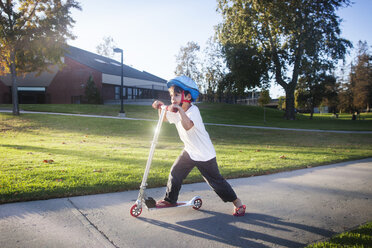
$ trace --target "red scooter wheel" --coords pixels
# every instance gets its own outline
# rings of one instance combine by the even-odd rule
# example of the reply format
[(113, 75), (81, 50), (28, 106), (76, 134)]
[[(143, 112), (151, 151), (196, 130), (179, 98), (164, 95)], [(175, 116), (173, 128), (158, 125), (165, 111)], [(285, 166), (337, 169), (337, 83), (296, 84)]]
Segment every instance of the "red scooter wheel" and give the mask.
[(142, 208), (139, 208), (137, 204), (135, 204), (131, 207), (130, 212), (131, 216), (136, 217), (138, 217), (142, 212)]
[(202, 200), (199, 198), (198, 198), (194, 200), (193, 205), (193, 209), (198, 210), (200, 207), (201, 209), (202, 204)]

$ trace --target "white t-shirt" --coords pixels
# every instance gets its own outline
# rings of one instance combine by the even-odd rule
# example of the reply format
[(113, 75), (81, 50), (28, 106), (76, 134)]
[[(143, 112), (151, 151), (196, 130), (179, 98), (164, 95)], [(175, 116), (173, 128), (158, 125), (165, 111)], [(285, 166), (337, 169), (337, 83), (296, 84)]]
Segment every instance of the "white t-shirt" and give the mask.
[(185, 146), (185, 151), (189, 154), (191, 159), (195, 161), (207, 161), (212, 159), (216, 157), (216, 153), (212, 143), (203, 123), (199, 110), (195, 105), (191, 105), (191, 106), (186, 112), (186, 114), (190, 120), (194, 123), (193, 127), (187, 131), (183, 128), (181, 121), (181, 117), (179, 113), (175, 113), (168, 111), (166, 113), (166, 117), (170, 123), (175, 124), (179, 134), (180, 138), (183, 142)]

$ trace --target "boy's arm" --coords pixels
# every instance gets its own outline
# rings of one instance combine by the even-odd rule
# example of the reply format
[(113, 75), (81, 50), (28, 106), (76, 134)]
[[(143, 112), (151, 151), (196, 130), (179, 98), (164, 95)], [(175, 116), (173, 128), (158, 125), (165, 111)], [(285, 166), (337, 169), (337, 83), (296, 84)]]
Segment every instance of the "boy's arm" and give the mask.
[[(160, 106), (163, 105), (164, 105), (164, 103), (160, 101), (156, 100), (152, 105), (152, 106), (154, 109), (158, 109), (158, 112), (159, 118), (161, 114), (161, 110)], [(166, 115), (164, 115), (164, 117), (163, 121), (167, 121)]]
[(180, 114), (181, 118), (181, 123), (185, 130), (187, 131), (191, 129), (194, 125), (193, 121), (188, 117), (183, 109), (179, 105), (173, 104), (172, 106), (173, 108), (177, 108)]

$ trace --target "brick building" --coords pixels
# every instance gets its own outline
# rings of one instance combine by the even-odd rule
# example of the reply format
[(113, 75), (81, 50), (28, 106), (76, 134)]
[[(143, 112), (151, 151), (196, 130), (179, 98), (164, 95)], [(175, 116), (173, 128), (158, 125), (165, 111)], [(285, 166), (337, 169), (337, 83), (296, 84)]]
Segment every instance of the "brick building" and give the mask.
[[(92, 76), (104, 103), (118, 103), (120, 99), (121, 69), (121, 64), (115, 60), (74, 47), (69, 46), (65, 55), (62, 59), (64, 66), (60, 68), (56, 66), (50, 66), (48, 70), (39, 75), (35, 73), (30, 73), (24, 76), (17, 77), (18, 89), (19, 103), (48, 103), (57, 104), (80, 103), (84, 101), (84, 93), (86, 84), (90, 76)], [(143, 99), (166, 98), (168, 94), (165, 80), (147, 72), (137, 70), (124, 64), (123, 71), (124, 79), (123, 98), (127, 100)], [(11, 75), (0, 77), (0, 103), (11, 103)]]

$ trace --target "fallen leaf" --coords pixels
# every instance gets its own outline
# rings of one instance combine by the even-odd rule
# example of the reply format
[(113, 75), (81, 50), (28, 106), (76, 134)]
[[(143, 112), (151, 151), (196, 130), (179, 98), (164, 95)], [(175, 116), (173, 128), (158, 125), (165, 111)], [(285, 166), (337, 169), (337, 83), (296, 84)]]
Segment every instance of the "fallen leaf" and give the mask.
[(58, 182), (62, 182), (64, 180), (62, 179), (57, 179), (54, 181)]
[(55, 161), (53, 160), (43, 160), (44, 163), (53, 163)]
[(285, 159), (288, 158), (284, 155), (280, 156), (281, 159)]
[(262, 151), (258, 149), (254, 152), (259, 152)]

